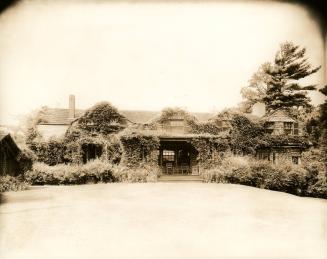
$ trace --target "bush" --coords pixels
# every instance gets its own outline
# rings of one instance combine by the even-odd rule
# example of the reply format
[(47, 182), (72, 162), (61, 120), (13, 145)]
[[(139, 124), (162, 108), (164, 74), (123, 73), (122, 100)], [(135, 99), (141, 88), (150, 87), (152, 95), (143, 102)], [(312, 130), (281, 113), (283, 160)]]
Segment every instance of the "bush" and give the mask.
[(18, 191), (27, 189), (28, 185), (23, 181), (22, 177), (15, 177), (7, 175), (5, 176), (0, 176), (0, 193), (8, 191)]
[(157, 180), (158, 168), (144, 165), (141, 164), (139, 168), (130, 168), (123, 166), (113, 165), (98, 159), (97, 159), (82, 165), (71, 165), (61, 164), (53, 166), (49, 166), (43, 163), (35, 163), (32, 170), (24, 174), (25, 180), (33, 185), (45, 185), (82, 184), (104, 182), (104, 183), (111, 182), (153, 182)]
[(327, 199), (327, 179), (326, 177), (322, 177), (324, 178), (321, 178), (314, 184), (310, 186), (309, 187), (307, 192), (308, 196), (314, 197)]
[(285, 192), (297, 195), (323, 198), (327, 198), (327, 183), (326, 176), (318, 169), (320, 169), (319, 165), (314, 164), (305, 167), (288, 163), (274, 165), (267, 161), (260, 161), (244, 157), (233, 156), (225, 158), (219, 166), (206, 170), (203, 174), (203, 178), (205, 182), (231, 183), (236, 184), (241, 184), (266, 189)]
[(66, 162), (64, 155), (65, 155), (66, 149), (66, 142), (61, 139), (57, 139), (53, 138), (47, 141), (41, 140), (37, 140), (29, 143), (29, 148), (34, 152), (37, 157), (37, 161), (40, 162), (50, 165), (55, 165)]
[(131, 183), (140, 182), (156, 182), (159, 171), (159, 168), (151, 166), (145, 164), (141, 164), (139, 167), (135, 168), (136, 167), (130, 168), (126, 166), (114, 166), (113, 171), (113, 175), (116, 181), (121, 182), (133, 182)]
[(34, 153), (30, 150), (26, 148), (24, 149), (22, 149), (22, 150), (17, 157), (18, 167), (18, 174), (22, 174), (32, 169), (33, 163), (37, 158)]
[(107, 162), (105, 162), (98, 160), (94, 160), (84, 165), (71, 165), (61, 164), (53, 166), (49, 166), (43, 163), (35, 163), (32, 170), (28, 172), (24, 175), (25, 179), (30, 183), (34, 185), (44, 185), (77, 184), (93, 183), (102, 182), (114, 182), (113, 171), (113, 166)]

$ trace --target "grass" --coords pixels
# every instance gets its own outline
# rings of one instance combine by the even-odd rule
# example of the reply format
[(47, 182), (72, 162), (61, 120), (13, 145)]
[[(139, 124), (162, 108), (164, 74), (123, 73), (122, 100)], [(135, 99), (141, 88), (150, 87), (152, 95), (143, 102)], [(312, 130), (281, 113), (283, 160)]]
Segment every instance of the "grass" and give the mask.
[(9, 259), (50, 258), (284, 258), (327, 258), (327, 200), (297, 197), (293, 195), (238, 185), (226, 184), (178, 183), (156, 183), (136, 184), (116, 183), (78, 186), (60, 186), (40, 188), (27, 191), (4, 193), (5, 202), (0, 207), (0, 257)]

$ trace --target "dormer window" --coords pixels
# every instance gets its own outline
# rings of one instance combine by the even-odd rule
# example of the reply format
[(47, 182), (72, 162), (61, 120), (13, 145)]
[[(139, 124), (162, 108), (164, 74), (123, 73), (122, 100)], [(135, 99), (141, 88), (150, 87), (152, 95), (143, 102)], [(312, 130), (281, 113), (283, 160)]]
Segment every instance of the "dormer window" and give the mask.
[(266, 122), (265, 127), (265, 129), (267, 133), (272, 134), (274, 130), (275, 123), (273, 122)]
[(292, 122), (284, 122), (284, 132), (287, 136), (288, 135), (292, 134), (293, 124)]

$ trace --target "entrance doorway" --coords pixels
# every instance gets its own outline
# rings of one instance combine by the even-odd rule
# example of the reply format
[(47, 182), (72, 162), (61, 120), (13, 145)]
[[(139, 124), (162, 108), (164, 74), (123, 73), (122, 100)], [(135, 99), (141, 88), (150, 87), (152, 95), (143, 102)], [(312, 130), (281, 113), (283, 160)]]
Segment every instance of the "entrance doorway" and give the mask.
[(161, 166), (163, 174), (173, 175), (179, 174), (188, 175), (192, 174), (196, 174), (196, 168), (197, 170), (196, 161), (197, 152), (191, 144), (186, 141), (179, 140), (172, 141), (174, 140), (161, 140), (160, 143), (159, 162), (159, 166)]

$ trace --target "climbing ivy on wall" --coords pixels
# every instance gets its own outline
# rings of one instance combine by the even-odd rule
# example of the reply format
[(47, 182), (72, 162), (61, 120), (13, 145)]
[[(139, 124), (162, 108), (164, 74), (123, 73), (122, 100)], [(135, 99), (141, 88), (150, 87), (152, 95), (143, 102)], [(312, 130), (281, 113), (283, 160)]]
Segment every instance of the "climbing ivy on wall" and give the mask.
[(200, 136), (194, 137), (191, 139), (191, 143), (197, 151), (198, 152), (197, 159), (199, 165), (205, 168), (209, 168), (216, 165), (220, 163), (223, 155), (223, 152), (226, 152), (229, 148), (229, 142), (228, 138), (209, 136), (203, 135), (205, 136)]
[(86, 111), (84, 115), (79, 118), (75, 123), (77, 127), (87, 132), (95, 132), (100, 134), (105, 135), (118, 132), (125, 128), (127, 120), (124, 116), (120, 114), (116, 108), (107, 102), (100, 102), (92, 107)]
[(122, 146), (122, 163), (130, 167), (134, 167), (138, 166), (142, 163), (146, 162), (146, 163), (155, 165), (157, 164), (158, 154), (157, 150), (159, 149), (159, 139), (157, 136), (146, 134), (140, 132), (134, 131), (127, 131), (120, 134), (120, 139)]

